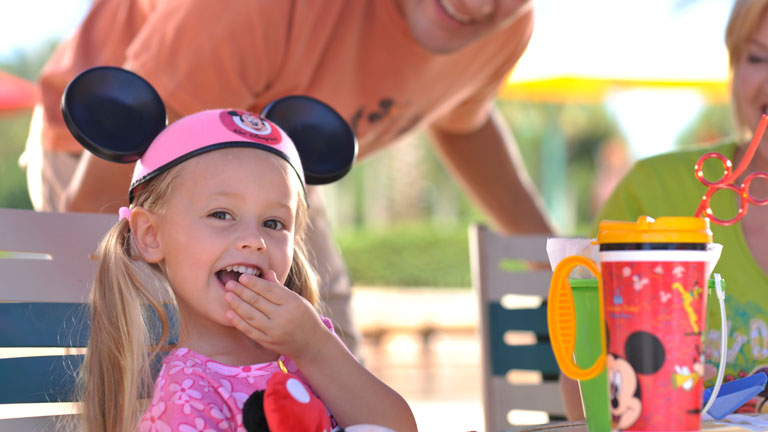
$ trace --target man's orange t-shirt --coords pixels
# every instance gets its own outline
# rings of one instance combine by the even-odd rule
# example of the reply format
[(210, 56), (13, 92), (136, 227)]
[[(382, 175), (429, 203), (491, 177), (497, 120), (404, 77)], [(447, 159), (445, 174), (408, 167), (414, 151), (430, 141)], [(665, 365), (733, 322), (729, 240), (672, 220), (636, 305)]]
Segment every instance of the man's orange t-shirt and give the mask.
[(290, 94), (306, 94), (324, 101), (341, 113), (353, 127), (359, 140), (361, 158), (419, 126), (438, 123), (443, 130), (468, 133), (486, 121), (495, 92), (526, 48), (532, 32), (533, 12), (519, 16), (512, 24), (452, 54), (437, 54), (426, 51), (414, 39), (394, 0), (329, 0), (315, 1), (283, 0), (279, 1), (251, 0), (221, 2), (206, 0), (97, 0), (76, 34), (60, 45), (41, 73), (44, 114), (43, 148), (79, 154), (83, 149), (68, 133), (60, 112), (61, 95), (67, 83), (80, 71), (96, 65), (124, 66), (144, 77), (155, 87), (168, 107), (177, 114), (185, 115), (205, 109), (231, 107), (258, 112), (273, 99)]

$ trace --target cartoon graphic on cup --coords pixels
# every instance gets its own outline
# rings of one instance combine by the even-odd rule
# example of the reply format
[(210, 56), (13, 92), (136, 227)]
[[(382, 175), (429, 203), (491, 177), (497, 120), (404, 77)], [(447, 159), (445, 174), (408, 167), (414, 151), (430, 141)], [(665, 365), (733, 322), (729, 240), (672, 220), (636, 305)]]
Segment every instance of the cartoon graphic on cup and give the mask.
[[(613, 430), (630, 431), (696, 431), (700, 429), (703, 383), (702, 335), (705, 328), (708, 273), (711, 269), (709, 245), (713, 242), (708, 219), (693, 217), (663, 217), (655, 220), (645, 216), (634, 222), (604, 221), (600, 223), (596, 242), (600, 248), (600, 269), (589, 259), (576, 256), (566, 257), (555, 269), (551, 283), (548, 307), (548, 320), (553, 350), (563, 373), (574, 379), (594, 376), (602, 370), (601, 360), (607, 370), (611, 423)], [(604, 355), (589, 368), (578, 367), (573, 360), (575, 321), (573, 317), (572, 294), (567, 279), (572, 269), (580, 265), (587, 267), (597, 278), (603, 306), (601, 312), (606, 332)]]
[(631, 426), (639, 419), (642, 409), (642, 403), (640, 382), (638, 376), (656, 373), (664, 363), (665, 357), (664, 347), (656, 336), (650, 333), (640, 331), (628, 336), (625, 346), (626, 359), (611, 353), (607, 354), (606, 365), (608, 373), (610, 409), (612, 424), (615, 428), (622, 430)]

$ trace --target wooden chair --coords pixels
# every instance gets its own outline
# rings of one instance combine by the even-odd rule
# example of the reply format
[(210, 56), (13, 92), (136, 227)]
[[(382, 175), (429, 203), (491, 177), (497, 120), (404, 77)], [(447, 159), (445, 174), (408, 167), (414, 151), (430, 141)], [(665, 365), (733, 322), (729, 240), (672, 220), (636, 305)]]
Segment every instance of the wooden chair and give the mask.
[(534, 267), (548, 268), (545, 235), (503, 236), (482, 225), (475, 225), (470, 228), (470, 245), (473, 285), (478, 296), (482, 353), (483, 396), (486, 432), (493, 432), (510, 429), (514, 422), (507, 421), (511, 410), (530, 410), (547, 412), (541, 421), (523, 422), (519, 423), (544, 423), (565, 418), (565, 411), (558, 385), (559, 368), (554, 358), (548, 336), (546, 303), (552, 271), (548, 270), (529, 270), (530, 263), (540, 263)]
[(40, 213), (27, 210), (0, 209), (0, 431), (43, 431), (62, 430), (60, 421), (73, 412), (75, 373), (81, 363), (89, 332), (87, 298), (95, 270), (93, 255), (102, 237), (117, 220), (117, 215)]

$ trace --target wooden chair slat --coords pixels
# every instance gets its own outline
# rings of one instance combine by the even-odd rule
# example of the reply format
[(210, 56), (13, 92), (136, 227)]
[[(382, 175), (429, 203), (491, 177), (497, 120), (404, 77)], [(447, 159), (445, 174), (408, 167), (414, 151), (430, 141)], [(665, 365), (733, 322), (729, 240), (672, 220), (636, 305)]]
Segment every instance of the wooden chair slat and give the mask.
[(83, 355), (66, 355), (64, 356), (52, 356), (30, 357), (0, 359), (0, 380), (3, 384), (0, 388), (0, 404), (17, 403), (64, 402), (74, 402), (75, 376), (82, 364)]
[(90, 326), (90, 322), (87, 305), (80, 303), (0, 303), (0, 347), (86, 347)]
[[(90, 327), (86, 302), (96, 267), (93, 256), (102, 237), (117, 220), (117, 215), (43, 213), (28, 210), (0, 209), (0, 347), (5, 358), (0, 358), (0, 403), (4, 419), (0, 417), (0, 431), (60, 431), (64, 423), (59, 402), (69, 403), (74, 398), (76, 373), (82, 365), (82, 349), (86, 344)], [(52, 347), (65, 355), (41, 355), (38, 353)], [(68, 356), (68, 348), (74, 353)]]
[[(549, 342), (545, 302), (548, 295), (551, 270), (531, 270), (543, 267), (534, 263), (548, 263), (546, 248), (547, 235), (502, 236), (482, 225), (474, 225), (470, 231), (470, 248), (473, 286), (478, 296), (480, 319), (484, 409), (487, 431), (510, 430), (507, 414), (511, 409), (521, 409), (545, 411), (552, 418), (562, 417), (565, 413), (558, 383), (547, 380), (557, 378), (559, 371)], [(539, 296), (544, 303), (537, 308), (506, 308), (502, 306), (502, 299), (508, 294)], [(532, 371), (546, 378), (541, 384), (520, 386), (509, 383), (505, 377), (510, 370)], [(532, 345), (511, 345), (505, 342), (505, 334), (510, 331), (529, 331), (535, 336)]]

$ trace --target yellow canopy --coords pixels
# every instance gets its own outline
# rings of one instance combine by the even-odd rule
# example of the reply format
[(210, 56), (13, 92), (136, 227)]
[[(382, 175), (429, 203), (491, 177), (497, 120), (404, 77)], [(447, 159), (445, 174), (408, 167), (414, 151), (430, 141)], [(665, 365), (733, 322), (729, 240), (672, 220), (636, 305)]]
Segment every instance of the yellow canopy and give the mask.
[(500, 94), (503, 99), (534, 102), (598, 104), (603, 102), (608, 94), (616, 91), (641, 88), (656, 89), (690, 89), (700, 93), (707, 104), (724, 104), (729, 102), (729, 87), (726, 79), (718, 80), (676, 80), (617, 78), (607, 78), (572, 76), (555, 77), (530, 80), (515, 80), (510, 77), (502, 88)]

